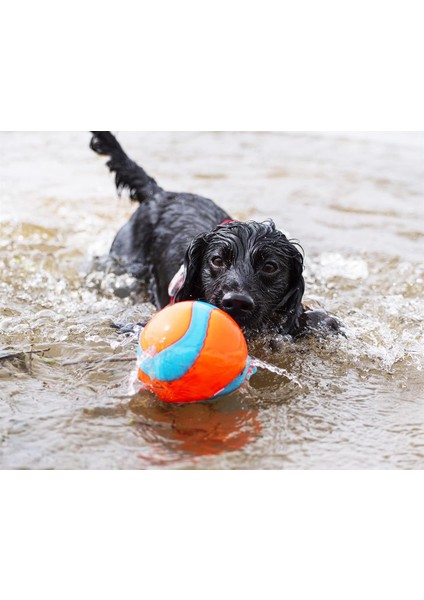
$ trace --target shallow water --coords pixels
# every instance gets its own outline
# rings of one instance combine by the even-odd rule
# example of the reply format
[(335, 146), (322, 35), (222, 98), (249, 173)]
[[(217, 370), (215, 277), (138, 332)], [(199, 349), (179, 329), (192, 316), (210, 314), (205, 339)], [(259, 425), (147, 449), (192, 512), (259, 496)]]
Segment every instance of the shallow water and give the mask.
[(92, 257), (106, 255), (116, 230), (135, 209), (126, 198), (117, 198), (103, 161), (88, 150), (88, 133), (4, 133), (0, 135), (0, 342), (0, 464), (2, 468), (410, 468), (424, 467), (424, 258), (424, 133), (393, 133), (384, 134), (176, 133), (123, 133), (118, 136), (126, 150), (167, 189), (196, 192), (213, 198), (235, 217), (263, 220), (271, 215), (281, 229), (300, 241), (305, 251), (306, 304), (324, 306), (344, 321), (346, 338), (285, 343), (277, 353), (256, 342), (249, 353), (272, 367), (259, 369), (247, 388), (217, 401), (184, 406), (163, 405), (148, 393), (132, 394), (131, 377), (136, 358), (134, 337), (118, 335), (109, 323), (144, 320), (155, 311), (127, 276), (105, 273)]

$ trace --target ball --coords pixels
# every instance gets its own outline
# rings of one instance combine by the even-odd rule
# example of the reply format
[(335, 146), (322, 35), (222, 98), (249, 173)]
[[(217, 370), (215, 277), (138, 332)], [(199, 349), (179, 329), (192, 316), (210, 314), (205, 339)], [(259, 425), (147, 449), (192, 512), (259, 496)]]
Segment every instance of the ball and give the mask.
[(138, 351), (138, 376), (145, 388), (154, 393), (164, 402), (193, 402), (228, 394), (235, 390), (255, 372), (248, 355), (246, 340), (239, 326), (228, 314), (214, 306), (200, 301), (185, 301), (168, 306), (157, 313), (149, 322), (140, 335)]

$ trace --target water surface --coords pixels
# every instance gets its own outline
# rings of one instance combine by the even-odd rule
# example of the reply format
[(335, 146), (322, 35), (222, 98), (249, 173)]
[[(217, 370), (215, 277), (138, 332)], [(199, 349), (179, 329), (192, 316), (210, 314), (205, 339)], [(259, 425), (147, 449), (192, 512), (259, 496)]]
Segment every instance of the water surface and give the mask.
[(125, 149), (166, 189), (199, 193), (211, 197), (236, 218), (261, 220), (273, 216), (277, 226), (301, 242), (305, 252), (306, 304), (325, 307), (343, 319), (347, 338), (286, 342), (277, 353), (261, 342), (251, 345), (251, 355), (274, 366), (273, 370), (259, 368), (249, 387), (218, 401), (184, 406), (163, 405), (148, 393), (132, 394), (131, 377), (135, 362), (135, 339), (117, 335), (109, 323), (145, 320), (155, 311), (128, 276), (108, 273), (92, 258), (106, 254), (116, 231), (135, 210), (127, 198), (118, 199), (103, 160), (88, 150), (88, 133), (4, 133), (0, 135), (0, 357), (0, 467), (5, 468), (244, 468), (256, 469), (343, 468), (422, 468), (424, 464), (424, 307), (424, 135), (420, 133), (343, 133), (335, 134), (229, 133), (122, 133), (119, 137)]

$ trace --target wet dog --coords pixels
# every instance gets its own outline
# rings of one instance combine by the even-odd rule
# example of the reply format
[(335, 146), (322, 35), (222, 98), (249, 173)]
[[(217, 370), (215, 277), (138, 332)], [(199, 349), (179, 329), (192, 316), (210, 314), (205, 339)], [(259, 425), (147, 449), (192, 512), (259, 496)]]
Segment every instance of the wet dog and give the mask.
[(187, 300), (202, 300), (217, 306), (233, 317), (249, 338), (255, 334), (276, 333), (298, 337), (310, 331), (336, 331), (339, 323), (322, 310), (306, 311), (301, 303), (304, 291), (303, 257), (299, 246), (278, 230), (272, 220), (243, 222), (235, 220), (211, 200), (194, 194), (169, 192), (164, 190), (138, 165), (128, 157), (114, 136), (109, 132), (93, 132), (90, 146), (97, 154), (108, 156), (107, 167), (114, 173), (117, 190), (128, 189), (131, 199), (140, 204), (130, 219), (118, 232), (111, 247), (110, 254), (121, 261), (129, 273), (148, 284), (151, 300), (159, 309), (171, 302)]

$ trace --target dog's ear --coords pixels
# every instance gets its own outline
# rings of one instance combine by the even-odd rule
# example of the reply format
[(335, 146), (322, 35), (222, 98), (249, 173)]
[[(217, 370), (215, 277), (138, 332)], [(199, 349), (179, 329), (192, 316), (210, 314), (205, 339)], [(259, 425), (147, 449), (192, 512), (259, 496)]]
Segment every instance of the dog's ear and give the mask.
[(290, 288), (279, 304), (278, 309), (284, 316), (282, 331), (283, 334), (291, 333), (299, 327), (299, 317), (303, 314), (304, 310), (302, 303), (305, 285), (303, 275), (303, 259), (302, 255), (294, 245), (290, 243), (292, 254), (290, 264)]
[(201, 271), (204, 252), (206, 245), (206, 234), (201, 234), (195, 238), (190, 244), (186, 252), (184, 260), (184, 278), (181, 286), (175, 296), (174, 301), (177, 302), (185, 300), (201, 300), (204, 296), (201, 279)]

